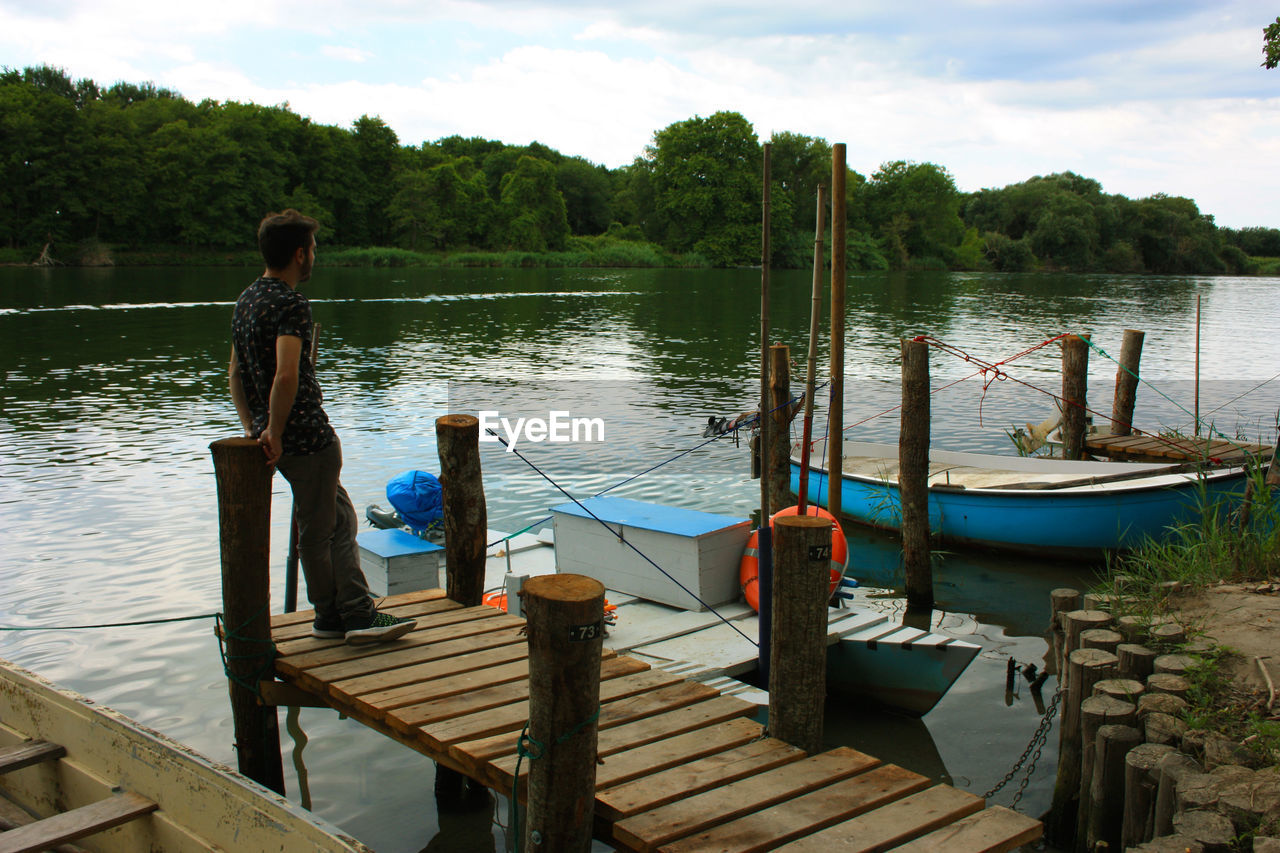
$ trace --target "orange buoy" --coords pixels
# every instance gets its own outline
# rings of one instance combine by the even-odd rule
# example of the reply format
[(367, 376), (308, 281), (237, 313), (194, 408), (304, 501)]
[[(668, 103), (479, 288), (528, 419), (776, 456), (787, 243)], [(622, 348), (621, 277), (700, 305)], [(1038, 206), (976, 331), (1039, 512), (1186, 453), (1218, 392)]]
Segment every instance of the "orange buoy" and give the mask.
[[(759, 553), (758, 530), (752, 532), (740, 563), (740, 584), (747, 603), (759, 613)], [(839, 523), (829, 512), (815, 505), (806, 506), (805, 515), (824, 518), (832, 521), (832, 552), (830, 574), (829, 595), (834, 593), (844, 573), (844, 568), (848, 558), (847, 542)], [(778, 511), (770, 519), (770, 528), (777, 516), (799, 515), (799, 506), (791, 506)]]

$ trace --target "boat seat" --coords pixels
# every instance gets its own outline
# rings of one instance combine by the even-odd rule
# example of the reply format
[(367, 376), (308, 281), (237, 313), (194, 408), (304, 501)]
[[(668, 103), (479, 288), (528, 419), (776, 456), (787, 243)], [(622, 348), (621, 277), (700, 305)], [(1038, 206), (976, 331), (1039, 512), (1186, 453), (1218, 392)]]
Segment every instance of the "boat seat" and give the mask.
[(65, 749), (59, 745), (40, 740), (31, 740), (0, 749), (0, 774), (18, 770), (48, 760), (55, 760), (66, 755)]
[[(155, 811), (158, 807), (156, 803), (132, 792), (119, 791), (106, 799), (43, 819), (26, 822), (19, 819), (27, 816), (19, 810), (6, 810), (7, 816), (0, 816), (0, 853), (31, 853), (53, 849), (63, 849), (64, 843), (101, 832)], [(67, 754), (62, 746), (44, 741), (33, 740), (0, 749), (0, 774), (14, 771), (48, 761), (56, 761)]]

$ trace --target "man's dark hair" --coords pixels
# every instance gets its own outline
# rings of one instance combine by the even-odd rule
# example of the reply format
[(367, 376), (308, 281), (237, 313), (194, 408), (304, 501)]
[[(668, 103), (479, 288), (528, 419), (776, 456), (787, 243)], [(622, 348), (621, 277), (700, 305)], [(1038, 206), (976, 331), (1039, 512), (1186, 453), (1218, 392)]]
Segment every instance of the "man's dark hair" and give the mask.
[(269, 269), (282, 269), (288, 266), (297, 248), (309, 249), (312, 238), (320, 226), (317, 220), (306, 216), (294, 209), (290, 208), (278, 213), (269, 213), (261, 220), (258, 230), (258, 242), (261, 254)]

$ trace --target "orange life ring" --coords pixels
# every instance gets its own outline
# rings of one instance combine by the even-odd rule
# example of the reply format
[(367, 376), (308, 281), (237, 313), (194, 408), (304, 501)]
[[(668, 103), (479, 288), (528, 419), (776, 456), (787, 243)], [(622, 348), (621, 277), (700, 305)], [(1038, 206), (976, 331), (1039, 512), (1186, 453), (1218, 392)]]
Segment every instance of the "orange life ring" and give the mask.
[[(827, 511), (815, 505), (808, 505), (805, 512), (806, 515), (828, 519), (832, 522), (832, 546), (829, 595), (834, 593), (844, 573), (844, 569), (848, 556), (847, 540), (838, 521)], [(758, 530), (752, 532), (740, 563), (740, 584), (747, 603), (759, 613), (759, 600), (758, 579), (759, 572), (758, 549)], [(778, 511), (769, 520), (772, 529), (774, 519), (780, 516), (798, 515), (798, 506), (793, 506)]]

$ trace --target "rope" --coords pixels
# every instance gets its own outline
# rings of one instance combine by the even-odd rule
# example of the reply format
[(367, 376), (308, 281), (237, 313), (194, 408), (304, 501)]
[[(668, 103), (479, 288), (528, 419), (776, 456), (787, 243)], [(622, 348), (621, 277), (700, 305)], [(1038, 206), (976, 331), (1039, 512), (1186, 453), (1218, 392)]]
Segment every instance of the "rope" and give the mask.
[[(1061, 339), (1076, 336), (1068, 333), (1050, 339), (1002, 361), (991, 363), (982, 361), (958, 348), (926, 335), (918, 336), (915, 340), (925, 342), (934, 347), (972, 363), (980, 364), (979, 373), (992, 375), (984, 382), (984, 399), (986, 391), (995, 380), (1010, 380), (1031, 390), (1047, 395), (1056, 401), (1060, 408), (1071, 405), (1087, 413), (1109, 421), (1114, 421), (1110, 415), (1090, 408), (1075, 401), (1069, 401), (1057, 394), (1017, 378), (999, 368), (1020, 357)], [(1133, 434), (1148, 437), (1177, 450), (1180, 446), (1176, 439), (1138, 429), (1128, 424)], [(1214, 429), (1217, 437), (1240, 450), (1245, 450), (1240, 444)], [(1190, 414), (1186, 409), (1159, 390), (1143, 382), (1171, 402), (1185, 413)], [(1117, 361), (1086, 338), (1082, 338), (1091, 346), (1112, 361)], [(1208, 457), (1207, 461), (1216, 464), (1222, 461), (1216, 457)], [(981, 403), (978, 410), (981, 414)], [(1131, 375), (1138, 377), (1130, 371)]]
[[(754, 646), (759, 647), (758, 641), (751, 638), (732, 622), (724, 617), (710, 605), (637, 548), (628, 540), (624, 538), (620, 540), (651, 566), (660, 572), (705, 608)], [(563, 487), (520, 452), (514, 448), (494, 430), (490, 429), (486, 431), (492, 435), (520, 459), (586, 513), (612, 533), (614, 532), (612, 528)]]
[[(526, 756), (532, 761), (542, 758), (545, 752), (545, 745), (528, 734), (529, 723), (527, 719), (517, 740), (517, 763), (515, 768), (510, 801), (511, 805), (511, 816), (510, 821), (513, 832), (513, 853), (519, 853), (522, 836), (520, 830), (520, 812), (518, 796), (521, 763)], [(601, 706), (598, 704), (593, 714), (573, 727), (554, 741), (556, 746), (562, 744), (586, 727), (595, 723), (599, 718)]]
[[(759, 415), (740, 424), (735, 424), (733, 428), (690, 447), (650, 467), (623, 479), (592, 495), (598, 497), (629, 483), (704, 447), (731, 435), (744, 428), (753, 428), (759, 421)], [(533, 529), (551, 520), (553, 516), (547, 516), (533, 522), (515, 533), (496, 540), (486, 547), (493, 547), (515, 536)], [(772, 411), (776, 411), (790, 405), (801, 398), (794, 397)], [(491, 430), (487, 430), (490, 434), (497, 435)], [(499, 439), (505, 446), (507, 442)]]
[[(222, 614), (216, 614), (217, 625), (214, 629), (219, 641), (219, 653), (227, 678), (260, 698), (260, 682), (264, 676), (272, 673), (278, 652), (273, 641), (269, 636), (264, 640), (243, 635), (238, 632), (268, 612), (266, 605), (260, 610), (234, 629), (227, 627)], [(250, 644), (266, 645), (270, 649), (264, 653), (241, 655), (229, 655), (226, 650), (225, 639), (235, 639)], [(231, 670), (231, 661), (247, 661), (262, 660), (263, 664), (250, 674), (251, 681), (246, 681)], [(217, 626), (221, 626), (223, 630), (217, 631)]]
[(219, 619), (222, 614), (219, 613), (177, 617), (163, 618), (122, 622), (78, 625), (22, 626), (0, 626), (0, 631), (36, 631), (79, 630), (139, 626), (206, 619)]

